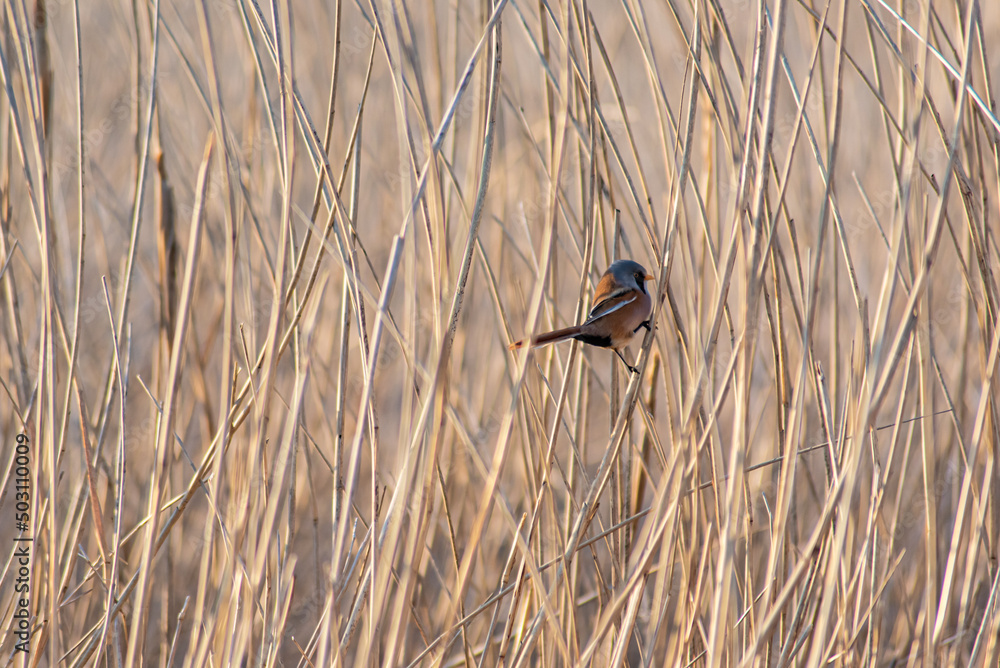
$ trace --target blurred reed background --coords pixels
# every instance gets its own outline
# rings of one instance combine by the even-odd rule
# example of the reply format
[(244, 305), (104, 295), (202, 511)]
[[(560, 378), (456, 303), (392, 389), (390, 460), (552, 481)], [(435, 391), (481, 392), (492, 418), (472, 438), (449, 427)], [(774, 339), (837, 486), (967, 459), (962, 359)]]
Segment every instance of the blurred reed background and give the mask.
[[(3, 4), (0, 144), (0, 446), (3, 462), (0, 664), (84, 666), (564, 666), (998, 665), (999, 418), (997, 400), (1000, 132), (993, 98), (1000, 58), (1000, 5), (973, 0), (622, 0), (387, 1), (247, 0), (160, 1), (11, 0)], [(655, 329), (626, 353), (642, 372), (632, 377), (609, 352), (574, 343), (509, 353), (512, 339), (582, 321), (600, 274), (617, 257), (635, 258), (655, 275)], [(30, 652), (17, 654), (15, 536), (31, 536)], [(17, 531), (14, 444), (19, 433), (30, 437), (30, 527)]]

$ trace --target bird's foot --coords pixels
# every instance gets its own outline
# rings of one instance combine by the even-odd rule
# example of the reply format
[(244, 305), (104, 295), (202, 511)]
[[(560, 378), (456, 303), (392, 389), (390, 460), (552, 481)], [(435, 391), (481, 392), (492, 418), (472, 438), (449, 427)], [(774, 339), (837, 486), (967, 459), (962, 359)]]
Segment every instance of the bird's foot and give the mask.
[(615, 351), (618, 356), (629, 371), (634, 374), (638, 374), (639, 372), (637, 368), (629, 364), (625, 359), (620, 350), (615, 349)]
[(633, 333), (637, 333), (640, 328), (644, 328), (648, 331), (652, 331), (651, 328), (651, 324), (649, 320), (647, 320), (640, 323), (633, 331)]

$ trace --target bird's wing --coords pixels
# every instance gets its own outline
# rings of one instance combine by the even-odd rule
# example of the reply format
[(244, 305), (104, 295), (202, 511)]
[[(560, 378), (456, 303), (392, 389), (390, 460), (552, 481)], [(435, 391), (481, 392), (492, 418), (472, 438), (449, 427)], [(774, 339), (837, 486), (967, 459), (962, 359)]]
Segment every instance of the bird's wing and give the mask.
[(597, 320), (610, 314), (624, 307), (628, 304), (636, 300), (637, 296), (634, 290), (627, 289), (613, 294), (607, 298), (599, 302), (592, 308), (584, 325), (590, 324)]

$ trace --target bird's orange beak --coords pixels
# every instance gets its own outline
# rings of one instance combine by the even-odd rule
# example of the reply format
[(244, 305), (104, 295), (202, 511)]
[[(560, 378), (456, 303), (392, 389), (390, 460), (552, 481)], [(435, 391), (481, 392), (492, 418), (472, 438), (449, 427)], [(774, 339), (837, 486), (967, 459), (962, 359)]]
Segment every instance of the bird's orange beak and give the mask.
[(650, 280), (654, 280), (654, 276), (650, 274), (647, 274), (644, 279), (645, 280), (649, 281)]

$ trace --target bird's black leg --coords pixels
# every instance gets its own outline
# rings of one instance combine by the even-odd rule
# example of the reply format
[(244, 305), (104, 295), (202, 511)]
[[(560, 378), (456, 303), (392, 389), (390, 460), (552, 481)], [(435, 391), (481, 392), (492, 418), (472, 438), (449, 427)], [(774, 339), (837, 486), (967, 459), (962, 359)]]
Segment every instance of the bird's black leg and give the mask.
[(645, 328), (647, 331), (651, 331), (650, 321), (647, 320), (640, 323), (633, 331), (635, 334), (641, 328)]
[(628, 364), (628, 363), (623, 356), (620, 350), (616, 349), (615, 348), (615, 352), (621, 360), (625, 365), (632, 373), (637, 374), (638, 370), (634, 367)]

